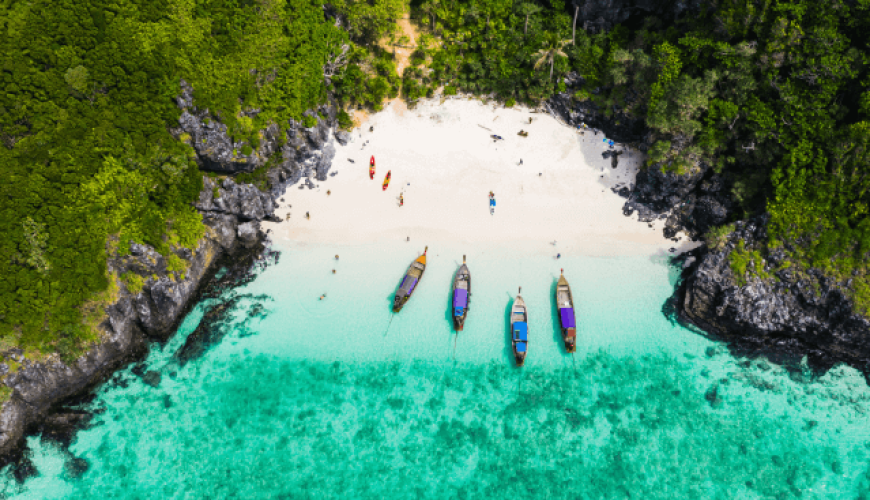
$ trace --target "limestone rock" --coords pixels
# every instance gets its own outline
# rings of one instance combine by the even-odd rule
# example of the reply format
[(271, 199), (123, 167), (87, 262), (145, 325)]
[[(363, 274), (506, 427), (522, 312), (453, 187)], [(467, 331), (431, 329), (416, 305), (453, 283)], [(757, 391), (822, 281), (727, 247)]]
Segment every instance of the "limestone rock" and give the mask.
[[(786, 270), (775, 274), (788, 279), (764, 278), (746, 275), (746, 284), (740, 286), (732, 270), (729, 257), (741, 240), (748, 249), (766, 238), (766, 216), (739, 222), (721, 250), (702, 249), (699, 253), (699, 262), (686, 278), (682, 308), (682, 317), (702, 328), (726, 338), (759, 348), (789, 352), (799, 358), (807, 354), (814, 356), (817, 362), (829, 366), (835, 362), (842, 361), (859, 366), (866, 366), (870, 361), (870, 321), (855, 311), (854, 306), (843, 291), (848, 284), (835, 282), (816, 269), (800, 269), (795, 262)], [(761, 265), (767, 269), (774, 269), (787, 258), (781, 248), (772, 250)]]
[(238, 239), (247, 247), (251, 247), (256, 244), (259, 238), (259, 226), (253, 222), (249, 222), (238, 225)]

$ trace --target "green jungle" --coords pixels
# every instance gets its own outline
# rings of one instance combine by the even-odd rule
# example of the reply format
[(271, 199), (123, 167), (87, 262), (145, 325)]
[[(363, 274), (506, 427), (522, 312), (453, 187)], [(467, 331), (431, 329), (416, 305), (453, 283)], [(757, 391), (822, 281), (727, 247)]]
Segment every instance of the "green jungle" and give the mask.
[[(330, 101), (340, 105), (339, 125), (351, 127), (348, 109), (380, 110), (385, 99), (400, 95), (408, 101), (461, 91), (506, 103), (534, 105), (565, 89), (564, 76), (575, 71), (585, 83), (571, 98), (594, 103), (608, 114), (617, 108), (646, 123), (655, 138), (647, 166), (685, 175), (705, 161), (730, 181), (739, 219), (769, 213), (768, 242), (756, 248), (740, 247), (731, 258), (737, 274), (766, 276), (759, 261), (772, 248), (785, 247), (795, 268), (817, 267), (838, 280), (853, 278), (848, 292), (861, 312), (870, 311), (870, 217), (870, 90), (870, 0), (704, 0), (702, 11), (670, 24), (651, 15), (603, 33), (589, 33), (574, 25), (574, 6), (563, 1), (459, 0), (337, 0), (326, 5), (312, 0), (0, 0), (0, 61), (3, 89), (0, 95), (0, 275), (0, 349), (17, 347), (70, 360), (98, 339), (96, 327), (121, 287), (141, 288), (141, 277), (109, 275), (106, 259), (129, 252), (130, 241), (153, 245), (180, 274), (189, 264), (174, 253), (179, 247), (195, 248), (205, 229), (192, 205), (203, 185), (192, 146), (170, 132), (181, 114), (175, 102), (182, 77), (193, 86), (197, 107), (210, 109), (235, 135), (257, 145), (257, 132), (273, 122), (282, 128), (311, 108)], [(409, 14), (421, 31), (409, 67), (399, 76), (390, 47), (410, 42), (397, 29), (396, 19)], [(707, 241), (718, 242), (734, 228), (731, 224), (712, 230)], [(241, 114), (252, 107), (262, 110), (254, 119)]]

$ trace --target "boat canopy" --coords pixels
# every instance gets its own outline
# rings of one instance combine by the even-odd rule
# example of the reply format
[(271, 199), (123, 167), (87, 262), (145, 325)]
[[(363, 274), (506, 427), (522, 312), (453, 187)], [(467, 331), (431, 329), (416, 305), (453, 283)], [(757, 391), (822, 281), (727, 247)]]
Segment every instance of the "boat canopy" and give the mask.
[(526, 343), (522, 342), (521, 342), (517, 344), (516, 347), (517, 352), (523, 353), (526, 352)]
[(455, 307), (454, 310), (454, 315), (455, 317), (459, 317), (463, 316), (464, 312), (464, 308), (462, 307)]
[(400, 287), (400, 291), (410, 294), (413, 290), (418, 280), (412, 276), (406, 276), (403, 281), (402, 285)]
[(494, 198), (491, 198), (490, 201), (490, 206), (496, 206), (496, 202)]
[(560, 308), (560, 314), (561, 324), (563, 328), (576, 328), (575, 317), (573, 308)]
[(527, 323), (523, 322), (515, 322), (513, 325), (513, 339), (516, 341), (527, 341), (527, 329), (528, 331)]
[(467, 307), (467, 290), (458, 288), (454, 290), (453, 306), (459, 308), (463, 308)]

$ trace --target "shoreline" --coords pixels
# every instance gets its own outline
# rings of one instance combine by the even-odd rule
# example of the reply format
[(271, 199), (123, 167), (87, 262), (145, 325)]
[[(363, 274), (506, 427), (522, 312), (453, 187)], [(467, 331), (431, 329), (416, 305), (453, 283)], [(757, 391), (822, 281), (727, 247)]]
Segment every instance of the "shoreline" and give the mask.
[[(618, 145), (612, 148), (603, 142), (604, 135), (575, 129), (551, 116), (522, 107), (505, 108), (471, 99), (421, 99), (413, 110), (389, 105), (350, 133), (351, 139), (345, 146), (338, 145), (328, 181), (313, 188), (286, 192), (286, 202), (278, 202), (275, 214), (282, 222), (263, 222), (278, 242), (348, 244), (384, 241), (450, 244), (484, 242), (518, 245), (534, 253), (563, 252), (578, 255), (678, 254), (698, 246), (684, 235), (678, 243), (663, 237), (664, 220), (658, 219), (649, 224), (639, 224), (637, 215), (623, 216), (624, 199), (613, 191), (633, 183), (645, 155)], [(624, 151), (614, 169), (611, 158), (601, 157), (604, 151)], [(368, 163), (371, 156), (376, 158), (375, 179), (369, 179)], [(493, 215), (489, 211), (488, 192), (495, 192), (496, 206)], [(387, 170), (392, 176), (386, 192), (381, 187)], [(404, 196), (404, 206), (399, 207), (399, 194)], [(522, 130), (529, 133), (527, 137), (516, 135)], [(493, 133), (504, 139), (492, 140)]]

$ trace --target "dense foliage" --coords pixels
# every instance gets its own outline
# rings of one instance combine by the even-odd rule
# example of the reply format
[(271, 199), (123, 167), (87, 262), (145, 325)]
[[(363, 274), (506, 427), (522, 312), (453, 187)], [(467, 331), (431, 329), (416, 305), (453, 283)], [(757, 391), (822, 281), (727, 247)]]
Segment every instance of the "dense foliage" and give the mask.
[[(192, 85), (198, 107), (206, 107), (228, 125), (230, 133), (256, 144), (258, 131), (268, 123), (286, 125), (288, 118), (300, 119), (304, 110), (326, 101), (329, 83), (323, 67), (339, 62), (345, 45), (354, 50), (347, 31), (324, 13), (322, 3), (314, 0), (85, 0), (28, 1), (2, 0), (0, 23), (0, 140), (0, 161), (3, 179), (0, 189), (0, 305), (0, 344), (68, 352), (93, 339), (93, 325), (102, 315), (102, 306), (116, 296), (119, 277), (107, 275), (107, 255), (115, 251), (125, 253), (131, 241), (150, 244), (167, 257), (174, 270), (184, 269), (185, 263), (171, 251), (176, 247), (193, 247), (204, 232), (200, 217), (190, 204), (203, 185), (191, 148), (171, 135), (180, 113), (174, 101), (182, 77)], [(401, 4), (393, 0), (358, 2), (348, 0), (337, 7), (358, 39), (383, 36)], [(141, 280), (127, 273), (123, 281), (132, 289), (141, 288)], [(252, 107), (261, 110), (254, 119), (240, 112)]]
[[(819, 267), (840, 280), (854, 276), (853, 292), (860, 308), (870, 309), (867, 260), (870, 256), (870, 168), (868, 152), (870, 137), (870, 111), (868, 34), (870, 30), (870, 2), (833, 0), (711, 0), (702, 3), (702, 11), (670, 24), (654, 17), (633, 20), (606, 33), (590, 34), (578, 29), (572, 39), (572, 11), (559, 0), (541, 4), (500, 0), (430, 0), (414, 5), (422, 23), (440, 40), (423, 49), (418, 68), (406, 70), (408, 97), (412, 99), (444, 84), (446, 94), (457, 88), (474, 93), (535, 102), (563, 89), (562, 76), (571, 70), (581, 74), (586, 84), (573, 98), (591, 101), (609, 117), (617, 109), (645, 122), (656, 139), (649, 152), (649, 165), (679, 173), (691, 172), (701, 161), (711, 165), (729, 181), (742, 218), (767, 211), (771, 217), (769, 246), (789, 245), (791, 257), (802, 264)], [(757, 252), (746, 257), (761, 259)]]

